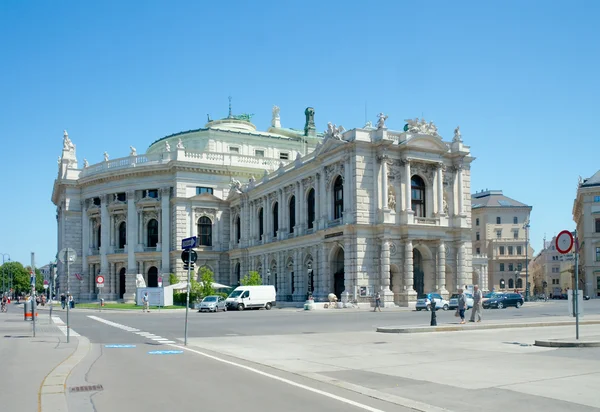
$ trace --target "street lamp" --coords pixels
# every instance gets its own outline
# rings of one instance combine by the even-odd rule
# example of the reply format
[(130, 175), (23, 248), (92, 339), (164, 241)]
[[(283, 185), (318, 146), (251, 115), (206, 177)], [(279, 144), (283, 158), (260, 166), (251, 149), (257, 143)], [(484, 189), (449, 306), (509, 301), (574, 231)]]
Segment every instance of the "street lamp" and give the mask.
[(528, 271), (528, 238), (529, 236), (528, 231), (530, 227), (529, 221), (526, 221), (523, 226), (526, 232), (526, 240), (525, 247), (526, 255), (525, 270), (526, 274), (525, 285), (525, 301), (529, 301), (529, 292)]
[(515, 283), (514, 285), (516, 291), (517, 288), (517, 283), (520, 273), (520, 271), (516, 270), (515, 273)]

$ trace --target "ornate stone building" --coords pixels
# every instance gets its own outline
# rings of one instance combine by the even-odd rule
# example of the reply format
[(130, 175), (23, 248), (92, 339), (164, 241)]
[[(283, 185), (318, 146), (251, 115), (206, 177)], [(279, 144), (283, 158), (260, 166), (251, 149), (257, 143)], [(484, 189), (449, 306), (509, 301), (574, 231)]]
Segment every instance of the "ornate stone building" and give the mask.
[[(265, 284), (276, 285), (278, 301), (304, 301), (308, 292), (323, 300), (331, 292), (367, 303), (378, 290), (386, 305), (409, 305), (419, 293), (438, 291), (445, 295), (472, 279), (470, 168), (470, 148), (463, 144), (458, 127), (451, 143), (443, 140), (432, 122), (409, 119), (403, 131), (389, 131), (385, 123), (387, 116), (380, 114), (375, 128), (370, 124), (349, 131), (329, 123), (324, 134), (316, 133), (313, 108), (306, 108), (304, 130), (282, 128), (278, 108), (274, 107), (271, 128), (259, 133), (246, 114), (208, 122), (204, 128), (169, 136), (154, 142), (142, 156), (132, 147), (130, 156), (110, 161), (107, 153), (103, 162), (78, 168), (75, 147), (66, 133), (52, 198), (57, 207), (59, 249), (73, 247), (80, 257), (71, 268), (71, 289), (81, 300), (96, 298), (95, 275), (104, 273), (107, 284), (102, 294), (108, 298), (134, 300), (136, 274), (142, 274), (149, 286), (156, 286), (161, 275), (166, 286), (169, 273), (185, 276), (179, 256), (182, 238), (199, 236), (198, 265), (211, 267), (218, 282), (234, 285), (250, 270), (258, 270)], [(61, 289), (65, 289), (66, 268), (58, 266)]]

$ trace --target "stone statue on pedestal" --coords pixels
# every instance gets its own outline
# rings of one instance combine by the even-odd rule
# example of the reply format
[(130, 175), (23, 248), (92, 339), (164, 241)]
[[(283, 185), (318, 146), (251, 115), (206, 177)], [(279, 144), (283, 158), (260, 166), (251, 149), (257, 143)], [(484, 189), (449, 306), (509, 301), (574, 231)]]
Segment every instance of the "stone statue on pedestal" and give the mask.
[(137, 152), (135, 147), (131, 146), (130, 147), (130, 151), (131, 149), (130, 156), (137, 156)]
[(280, 108), (276, 105), (274, 105), (272, 111), (272, 115), (271, 126), (274, 127), (280, 127)]
[(66, 130), (64, 130), (63, 139), (63, 150), (69, 151), (73, 151), (75, 150), (75, 146), (70, 139)]
[(85, 168), (89, 167), (89, 163), (88, 163), (87, 159), (84, 158), (83, 163), (84, 168)]
[(462, 142), (461, 134), (459, 125), (458, 125), (454, 131), (453, 143), (454, 142)]
[(170, 152), (171, 150), (171, 149), (170, 145), (168, 141), (165, 141), (165, 150), (166, 152)]
[(104, 152), (104, 160), (106, 163), (109, 159), (109, 156), (107, 152)]
[(396, 200), (393, 186), (389, 184), (388, 189), (388, 208), (392, 210), (395, 210), (396, 206)]
[(177, 145), (177, 149), (185, 149), (184, 145), (183, 145), (181, 137), (180, 139), (179, 137)]
[(378, 119), (377, 128), (380, 129), (387, 128), (387, 126), (385, 124), (385, 122), (388, 118), (389, 117), (382, 112), (378, 114), (379, 121)]

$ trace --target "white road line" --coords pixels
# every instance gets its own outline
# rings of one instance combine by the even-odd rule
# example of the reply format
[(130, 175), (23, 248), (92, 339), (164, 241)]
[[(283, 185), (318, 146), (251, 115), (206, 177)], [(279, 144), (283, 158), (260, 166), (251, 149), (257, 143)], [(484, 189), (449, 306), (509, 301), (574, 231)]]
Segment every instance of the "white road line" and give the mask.
[(171, 344), (170, 346), (175, 347), (179, 349), (186, 350), (223, 363), (253, 372), (255, 373), (287, 384), (293, 386), (334, 399), (347, 404), (372, 412), (384, 412), (383, 410), (372, 407), (346, 398), (327, 392), (317, 389), (274, 375), (270, 374), (248, 366), (240, 364), (211, 355), (183, 346)]
[(166, 340), (168, 341), (159, 342), (161, 343), (168, 344), (173, 344), (177, 342), (170, 340)]
[(157, 341), (161, 341), (168, 340), (161, 337), (157, 337), (159, 338), (152, 338), (152, 340)]
[[(56, 316), (52, 316), (52, 321), (62, 333), (66, 336), (67, 336), (67, 327), (60, 317)], [(70, 327), (70, 331), (69, 335), (72, 336), (82, 336), (79, 334), (71, 328)]]

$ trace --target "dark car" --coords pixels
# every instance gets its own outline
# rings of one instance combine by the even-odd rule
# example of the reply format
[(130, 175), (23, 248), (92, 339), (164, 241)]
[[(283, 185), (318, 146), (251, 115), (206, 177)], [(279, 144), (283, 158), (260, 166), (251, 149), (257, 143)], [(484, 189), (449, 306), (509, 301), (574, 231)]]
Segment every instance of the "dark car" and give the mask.
[(501, 309), (509, 306), (513, 306), (519, 309), (523, 304), (524, 300), (522, 296), (518, 293), (506, 293), (501, 295), (495, 296), (485, 301), (484, 301), (482, 305), (484, 309), (495, 308)]

